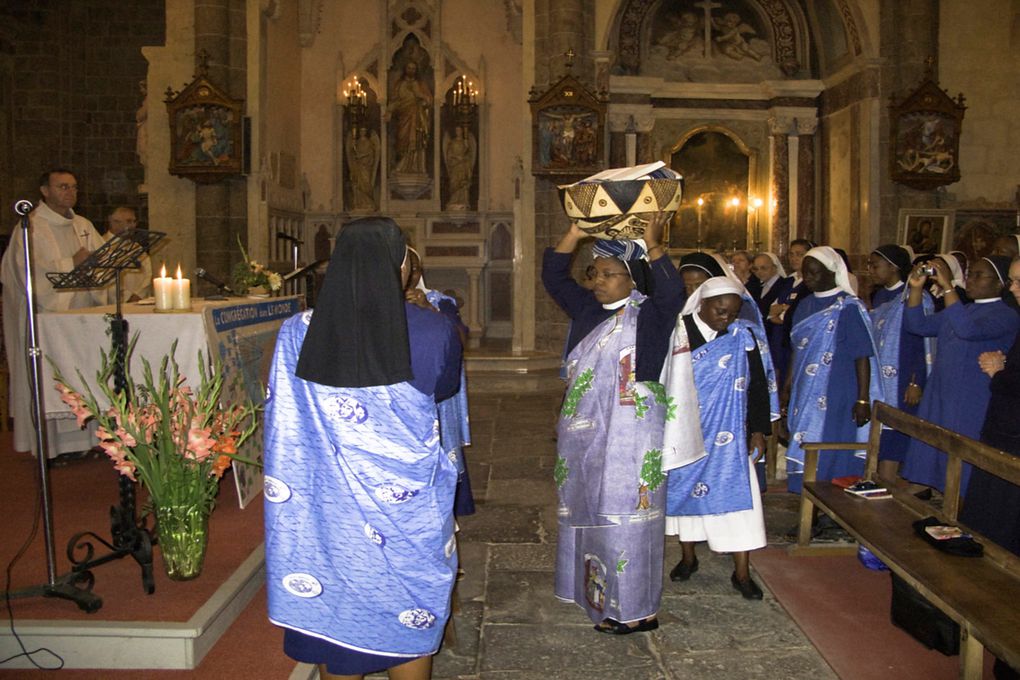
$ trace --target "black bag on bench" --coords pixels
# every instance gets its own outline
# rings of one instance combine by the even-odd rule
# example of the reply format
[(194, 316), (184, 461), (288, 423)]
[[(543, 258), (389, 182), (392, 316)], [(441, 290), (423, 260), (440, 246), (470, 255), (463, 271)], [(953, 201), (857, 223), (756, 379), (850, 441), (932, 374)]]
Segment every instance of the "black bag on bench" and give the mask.
[(928, 648), (936, 650), (947, 656), (959, 655), (960, 628), (958, 624), (936, 607), (905, 581), (894, 573), (891, 573), (892, 583), (891, 614), (892, 622)]

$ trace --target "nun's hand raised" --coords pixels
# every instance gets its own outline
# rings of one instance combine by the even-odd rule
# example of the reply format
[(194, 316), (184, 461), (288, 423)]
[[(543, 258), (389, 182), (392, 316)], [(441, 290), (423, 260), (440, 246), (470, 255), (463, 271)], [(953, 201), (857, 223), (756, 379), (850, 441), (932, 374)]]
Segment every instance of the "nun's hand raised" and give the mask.
[(645, 229), (643, 238), (649, 250), (652, 248), (661, 244), (665, 226), (674, 213), (671, 212), (658, 212), (651, 215), (648, 225)]
[(935, 257), (927, 263), (934, 268), (936, 282), (946, 291), (950, 291), (954, 289), (952, 278), (952, 273), (947, 264), (939, 257)]

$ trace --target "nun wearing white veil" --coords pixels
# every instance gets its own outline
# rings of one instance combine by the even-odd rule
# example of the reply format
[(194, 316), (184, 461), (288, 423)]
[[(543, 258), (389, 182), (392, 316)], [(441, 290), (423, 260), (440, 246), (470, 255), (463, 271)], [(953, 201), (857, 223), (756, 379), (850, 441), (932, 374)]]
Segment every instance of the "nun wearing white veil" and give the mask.
[[(871, 403), (882, 396), (870, 318), (863, 304), (853, 293), (844, 261), (833, 248), (821, 246), (810, 249), (805, 255), (802, 267), (803, 280), (811, 294), (800, 301), (794, 312), (791, 334), (792, 355), (781, 401), (786, 402), (790, 441), (787, 453), (788, 490), (799, 494), (803, 481), (803, 451), (800, 445), (805, 442), (866, 442)], [(863, 473), (863, 452), (858, 452), (859, 457), (844, 451), (820, 451), (817, 480), (825, 480)]]
[(670, 470), (667, 486), (666, 534), (679, 536), (684, 558), (671, 570), (671, 581), (685, 581), (699, 568), (694, 544), (707, 540), (712, 551), (733, 553), (735, 567), (731, 583), (746, 599), (761, 599), (762, 593), (749, 574), (749, 551), (766, 545), (761, 499), (753, 464), (765, 454), (765, 436), (773, 429), (771, 423), (779, 417), (776, 384), (768, 379), (771, 367), (767, 348), (762, 351), (754, 322), (738, 318), (746, 292), (741, 284), (726, 277), (713, 277), (698, 287), (685, 306), (676, 326), (688, 340), (703, 445), (681, 452), (678, 467)]

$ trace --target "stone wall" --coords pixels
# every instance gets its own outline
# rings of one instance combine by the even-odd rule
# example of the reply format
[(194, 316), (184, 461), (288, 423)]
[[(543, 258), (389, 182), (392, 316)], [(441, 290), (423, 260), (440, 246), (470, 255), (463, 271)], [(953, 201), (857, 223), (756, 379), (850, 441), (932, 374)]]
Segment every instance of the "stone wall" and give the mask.
[(138, 84), (145, 79), (147, 64), (141, 53), (142, 46), (164, 43), (164, 3), (160, 0), (16, 0), (0, 4), (0, 23), (5, 25), (6, 38), (0, 45), (13, 69), (9, 101), (0, 102), (11, 125), (10, 143), (0, 147), (5, 158), (0, 167), (9, 168), (4, 199), (2, 230), (8, 230), (14, 219), (5, 212), (12, 196), (38, 198), (38, 177), (48, 166), (67, 166), (77, 173), (80, 187), (77, 210), (101, 227), (110, 208), (120, 204), (140, 205), (137, 186), (144, 181), (143, 169), (136, 155), (136, 113), (143, 99)]

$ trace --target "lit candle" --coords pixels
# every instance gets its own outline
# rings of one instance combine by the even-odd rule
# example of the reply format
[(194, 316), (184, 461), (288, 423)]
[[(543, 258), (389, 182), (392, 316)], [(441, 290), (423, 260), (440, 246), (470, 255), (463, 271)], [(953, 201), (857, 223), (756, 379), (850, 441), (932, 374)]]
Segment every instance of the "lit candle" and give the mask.
[(177, 310), (190, 310), (191, 306), (190, 293), (190, 280), (182, 277), (182, 272), (179, 264), (176, 271), (176, 280), (171, 281), (172, 287), (172, 294), (173, 308)]
[(166, 276), (165, 263), (161, 268), (159, 277), (153, 279), (153, 285), (155, 301), (155, 307), (157, 311), (167, 311), (173, 309), (173, 291), (172, 287), (173, 281), (171, 278)]

